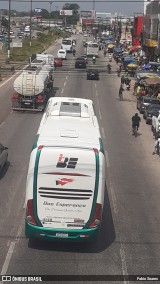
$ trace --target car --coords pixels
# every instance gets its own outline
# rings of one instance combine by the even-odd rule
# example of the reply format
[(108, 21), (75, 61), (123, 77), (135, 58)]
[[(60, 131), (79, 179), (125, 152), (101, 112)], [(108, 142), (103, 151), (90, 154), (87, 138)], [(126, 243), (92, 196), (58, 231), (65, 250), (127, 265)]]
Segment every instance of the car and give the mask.
[(152, 104), (148, 106), (145, 111), (143, 115), (144, 119), (146, 120), (146, 124), (150, 124), (152, 121), (152, 116), (156, 116), (158, 112), (160, 109), (160, 103), (159, 105)]
[(67, 59), (67, 54), (66, 50), (62, 49), (59, 49), (57, 53), (57, 58), (66, 59)]
[(17, 36), (19, 39), (23, 39), (24, 35), (24, 33), (19, 32), (18, 34), (17, 32)]
[(58, 67), (62, 67), (62, 59), (60, 58), (55, 58), (54, 60), (54, 64), (55, 68)]
[(137, 98), (137, 108), (141, 114), (144, 113), (144, 112), (146, 108), (147, 107), (151, 104), (159, 104), (158, 100), (156, 98), (152, 98), (147, 96), (141, 96)]
[(88, 63), (87, 55), (85, 54), (81, 55), (80, 56), (80, 57), (85, 59), (87, 65)]
[(96, 69), (88, 69), (87, 72), (87, 80), (99, 80), (99, 71)]
[(76, 60), (75, 64), (75, 68), (86, 68), (86, 62), (84, 58), (80, 57), (79, 56)]
[(15, 34), (10, 34), (10, 38), (12, 39), (16, 38)]
[(4, 146), (0, 143), (0, 172), (2, 170), (7, 161), (8, 157), (8, 148)]

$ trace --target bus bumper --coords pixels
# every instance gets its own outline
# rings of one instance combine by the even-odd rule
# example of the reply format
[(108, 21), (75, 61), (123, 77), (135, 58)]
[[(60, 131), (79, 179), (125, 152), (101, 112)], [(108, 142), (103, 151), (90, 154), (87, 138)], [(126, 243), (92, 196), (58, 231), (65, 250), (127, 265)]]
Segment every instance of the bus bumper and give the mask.
[(25, 234), (26, 238), (31, 238), (44, 240), (61, 241), (68, 241), (83, 242), (88, 241), (93, 239), (97, 236), (99, 229), (99, 227), (86, 229), (76, 230), (53, 229), (35, 226), (32, 225), (26, 222), (25, 225)]

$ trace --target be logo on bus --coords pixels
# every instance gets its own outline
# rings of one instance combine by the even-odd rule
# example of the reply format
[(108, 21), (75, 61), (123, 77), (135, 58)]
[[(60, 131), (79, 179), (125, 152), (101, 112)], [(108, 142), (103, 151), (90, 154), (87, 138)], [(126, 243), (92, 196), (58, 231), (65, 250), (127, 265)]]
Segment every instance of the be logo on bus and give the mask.
[(61, 185), (62, 186), (68, 183), (70, 183), (74, 181), (74, 179), (62, 178), (63, 179), (56, 180), (56, 185)]
[(63, 154), (60, 154), (58, 160), (56, 167), (61, 168), (68, 168), (75, 169), (77, 164), (78, 158), (72, 158), (64, 157)]

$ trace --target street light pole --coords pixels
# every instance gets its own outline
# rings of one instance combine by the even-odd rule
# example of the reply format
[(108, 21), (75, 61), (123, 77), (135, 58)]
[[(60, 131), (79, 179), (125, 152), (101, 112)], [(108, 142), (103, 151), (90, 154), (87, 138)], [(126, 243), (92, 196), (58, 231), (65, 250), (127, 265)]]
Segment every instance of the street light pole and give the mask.
[(32, 0), (31, 0), (30, 5), (30, 48), (32, 44)]
[(11, 0), (9, 0), (9, 9), (8, 22), (8, 59), (10, 59), (10, 19), (11, 5)]
[(51, 6), (53, 2), (51, 1), (49, 2), (50, 6), (49, 19), (49, 29), (50, 31), (50, 27), (51, 15)]

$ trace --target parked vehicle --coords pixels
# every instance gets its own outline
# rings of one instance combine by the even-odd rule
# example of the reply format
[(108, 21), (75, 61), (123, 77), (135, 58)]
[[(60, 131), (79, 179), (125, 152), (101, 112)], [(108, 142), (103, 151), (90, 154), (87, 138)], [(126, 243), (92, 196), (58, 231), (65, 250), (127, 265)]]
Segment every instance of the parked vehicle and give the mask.
[(0, 143), (0, 173), (6, 163), (8, 158), (8, 148), (4, 146)]
[(152, 122), (152, 117), (157, 115), (160, 109), (160, 105), (152, 105), (152, 104), (148, 106), (144, 112), (143, 117), (146, 121), (146, 124), (151, 124)]
[(43, 116), (37, 133), (37, 137), (31, 154), (26, 185), (26, 196), (25, 201), (26, 209), (25, 232), (26, 238), (31, 238), (58, 241), (56, 240), (75, 241), (85, 241), (90, 240), (97, 235), (100, 227), (103, 208), (105, 187), (105, 163), (104, 152), (98, 122), (94, 112), (93, 101), (79, 98), (58, 97), (49, 99), (45, 112)]
[(157, 104), (155, 105), (159, 104), (157, 99), (156, 98), (152, 98), (147, 96), (141, 96), (137, 98), (137, 108), (141, 114), (144, 113), (144, 112), (146, 108), (147, 107), (151, 104)]

